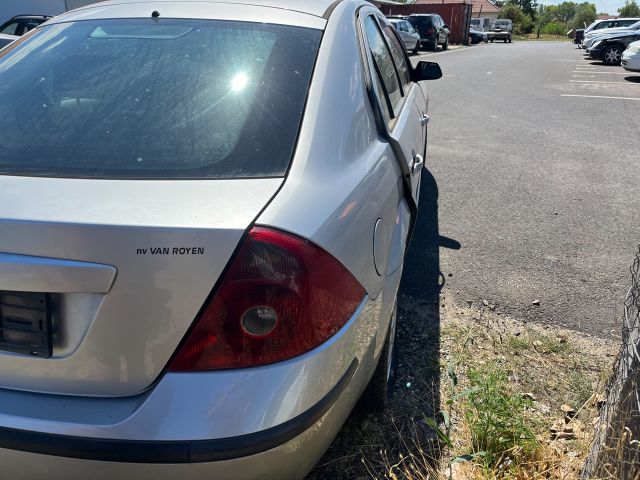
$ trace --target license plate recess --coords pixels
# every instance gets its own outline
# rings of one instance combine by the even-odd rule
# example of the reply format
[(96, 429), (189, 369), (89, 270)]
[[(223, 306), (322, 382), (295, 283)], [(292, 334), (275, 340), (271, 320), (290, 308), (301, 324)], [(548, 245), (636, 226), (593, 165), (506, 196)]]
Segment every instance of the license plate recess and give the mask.
[(0, 291), (0, 350), (26, 355), (44, 358), (50, 358), (52, 354), (52, 327), (51, 294), (45, 293)]

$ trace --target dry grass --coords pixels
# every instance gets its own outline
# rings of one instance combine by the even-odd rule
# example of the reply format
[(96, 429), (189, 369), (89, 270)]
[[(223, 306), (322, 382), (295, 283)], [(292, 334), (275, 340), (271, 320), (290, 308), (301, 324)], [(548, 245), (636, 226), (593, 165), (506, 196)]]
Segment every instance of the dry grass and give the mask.
[[(458, 422), (451, 435), (455, 448), (450, 456), (476, 452), (492, 441), (491, 436), (497, 433), (505, 437), (502, 445), (490, 444), (490, 452), (454, 470), (454, 477), (474, 479), (510, 478), (517, 479), (577, 479), (592, 440), (598, 408), (616, 348), (615, 344), (564, 330), (520, 323), (496, 314), (489, 307), (477, 312), (470, 308), (451, 308), (443, 323), (442, 339), (447, 361), (454, 362), (462, 388), (483, 386), (486, 396), (474, 404), (467, 397), (454, 401), (453, 410), (458, 412)], [(453, 394), (445, 386), (441, 396), (446, 402)]]
[[(607, 341), (559, 329), (514, 321), (495, 312), (489, 306), (461, 307), (441, 298), (441, 307), (434, 318), (433, 310), (419, 304), (405, 304), (399, 325), (405, 324), (404, 336), (413, 335), (401, 355), (405, 358), (396, 387), (397, 391), (388, 414), (375, 416), (353, 416), (328, 453), (310, 475), (311, 479), (372, 479), (439, 480), (453, 478), (462, 480), (517, 479), (577, 479), (592, 440), (600, 402), (617, 346), (615, 341)], [(437, 348), (439, 364), (431, 365), (423, 359), (430, 348)], [(430, 345), (429, 337), (438, 332), (438, 341)], [(436, 318), (438, 326), (429, 322)]]

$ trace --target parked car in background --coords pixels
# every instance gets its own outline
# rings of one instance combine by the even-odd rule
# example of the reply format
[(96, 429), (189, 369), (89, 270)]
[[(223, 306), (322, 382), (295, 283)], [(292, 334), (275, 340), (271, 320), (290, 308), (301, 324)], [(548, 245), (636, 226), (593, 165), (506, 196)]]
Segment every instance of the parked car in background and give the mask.
[(489, 30), (491, 23), (491, 19), (487, 17), (476, 17), (470, 19), (470, 27), (477, 31), (482, 32)]
[(583, 48), (586, 49), (590, 48), (596, 41), (609, 35), (619, 32), (633, 31), (640, 28), (640, 20), (637, 20), (629, 26), (621, 27), (607, 28), (594, 31), (588, 33), (583, 40), (582, 45)]
[(0, 34), (6, 34), (20, 36), (37, 27), (51, 18), (51, 16), (39, 15), (20, 15), (12, 18), (0, 26)]
[(608, 34), (598, 38), (586, 51), (587, 55), (592, 59), (596, 60), (600, 60), (607, 65), (617, 65), (621, 63), (623, 53), (630, 44), (636, 41), (640, 40), (640, 24), (636, 30), (623, 30)]
[(411, 14), (406, 19), (412, 24), (419, 34), (421, 38), (421, 47), (433, 50), (436, 50), (438, 45), (441, 45), (443, 50), (448, 49), (450, 32), (449, 27), (438, 14)]
[(32, 15), (36, 14), (50, 16), (54, 16), (65, 12), (72, 9), (81, 7), (89, 4), (96, 3), (102, 0), (0, 0), (0, 25), (13, 17), (20, 15)]
[(0, 466), (4, 479), (302, 479), (323, 454), (360, 398), (365, 409), (380, 410), (387, 404), (393, 375), (397, 293), (416, 215), (428, 133), (426, 81), (442, 76), (438, 64), (420, 61), (414, 68), (397, 33), (380, 11), (367, 1), (229, 0), (218, 2), (118, 0), (55, 17), (14, 48), (0, 50), (0, 219)]
[(411, 51), (416, 54), (417, 54), (419, 50), (421, 37), (420, 36), (411, 23), (404, 19), (388, 17), (389, 22), (395, 27), (399, 34), (407, 51)]
[(630, 43), (627, 48), (623, 53), (621, 61), (621, 64), (625, 70), (633, 72), (640, 72), (640, 41), (635, 41), (637, 42)]
[(480, 43), (484, 41), (485, 43), (488, 42), (488, 34), (485, 32), (476, 31), (475, 29), (471, 28), (470, 27), (469, 34), (469, 39), (472, 44), (476, 44)]
[(13, 35), (4, 34), (0, 34), (0, 48), (3, 48), (11, 43), (20, 37)]
[(587, 34), (591, 32), (596, 32), (599, 30), (611, 28), (627, 27), (639, 21), (640, 21), (640, 18), (618, 18), (620, 19), (596, 20), (587, 27), (583, 29), (576, 29), (573, 39), (573, 42), (577, 44), (581, 44)]
[(512, 20), (508, 19), (498, 19), (492, 22), (488, 35), (491, 42), (498, 40), (503, 40), (506, 44), (507, 42), (512, 43), (512, 37), (513, 25)]

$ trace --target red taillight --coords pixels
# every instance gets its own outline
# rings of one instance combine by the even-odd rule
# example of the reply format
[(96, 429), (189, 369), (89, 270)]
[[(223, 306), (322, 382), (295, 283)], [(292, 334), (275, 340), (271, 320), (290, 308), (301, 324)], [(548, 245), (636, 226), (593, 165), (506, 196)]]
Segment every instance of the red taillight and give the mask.
[(431, 34), (435, 33), (435, 29), (432, 27), (430, 27), (426, 29), (426, 34)]
[(262, 227), (255, 227), (250, 232), (215, 294), (196, 323), (170, 365), (170, 371), (196, 371), (253, 366), (271, 363), (294, 357), (312, 349), (325, 341), (337, 332), (351, 316), (364, 297), (365, 291), (353, 276), (334, 257), (315, 245), (294, 235)]

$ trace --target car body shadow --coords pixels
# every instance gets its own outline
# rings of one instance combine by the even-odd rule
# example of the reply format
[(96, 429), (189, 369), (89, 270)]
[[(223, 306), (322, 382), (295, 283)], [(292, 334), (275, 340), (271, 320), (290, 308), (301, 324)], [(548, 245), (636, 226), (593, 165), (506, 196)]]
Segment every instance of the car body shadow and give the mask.
[(437, 183), (431, 172), (425, 169), (422, 173), (419, 212), (412, 240), (405, 259), (405, 265), (398, 300), (398, 326), (397, 349), (398, 372), (396, 384), (397, 390), (406, 392), (415, 389), (410, 395), (421, 398), (420, 410), (422, 415), (434, 418), (440, 409), (440, 310), (440, 293), (446, 282), (440, 266), (440, 247), (459, 250), (462, 246), (457, 241), (440, 235), (438, 208), (438, 188)]
[(629, 76), (624, 77), (624, 80), (632, 83), (636, 83), (640, 84), (640, 73), (636, 74), (637, 75), (632, 74)]

